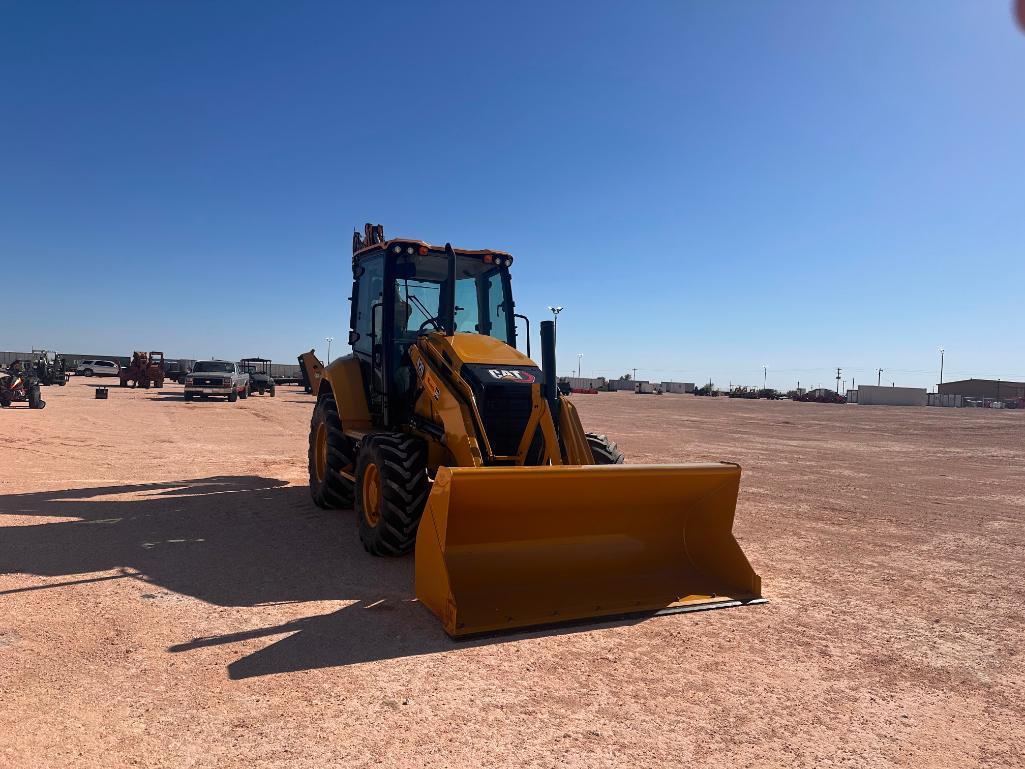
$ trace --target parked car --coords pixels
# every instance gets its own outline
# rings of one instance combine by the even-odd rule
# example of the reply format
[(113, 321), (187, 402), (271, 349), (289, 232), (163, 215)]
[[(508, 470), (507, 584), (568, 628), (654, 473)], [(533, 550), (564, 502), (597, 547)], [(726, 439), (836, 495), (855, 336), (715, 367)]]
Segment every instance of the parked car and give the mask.
[(105, 360), (83, 360), (77, 366), (75, 371), (76, 375), (89, 377), (94, 376), (119, 376), (121, 368), (117, 361)]
[(250, 390), (249, 375), (241, 369), (237, 363), (220, 360), (205, 360), (196, 362), (185, 380), (184, 398), (187, 402), (195, 397), (205, 398), (213, 396), (225, 396), (229, 402), (234, 402), (240, 397), (244, 399), (248, 397)]

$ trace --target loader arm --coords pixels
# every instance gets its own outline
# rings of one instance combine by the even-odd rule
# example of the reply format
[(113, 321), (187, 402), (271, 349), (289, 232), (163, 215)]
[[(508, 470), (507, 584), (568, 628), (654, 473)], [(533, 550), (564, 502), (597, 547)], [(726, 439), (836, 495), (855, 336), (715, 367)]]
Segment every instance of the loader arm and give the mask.
[(324, 367), (320, 360), (315, 355), (313, 349), (298, 356), (298, 361), (305, 381), (304, 382), (310, 389), (311, 394), (315, 397), (318, 395), (320, 384), (324, 374)]

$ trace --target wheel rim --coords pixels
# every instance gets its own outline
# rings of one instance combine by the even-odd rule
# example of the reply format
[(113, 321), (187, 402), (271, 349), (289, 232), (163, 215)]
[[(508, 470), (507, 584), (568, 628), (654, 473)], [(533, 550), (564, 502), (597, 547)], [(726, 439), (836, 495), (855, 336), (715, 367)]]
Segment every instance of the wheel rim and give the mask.
[(365, 468), (362, 481), (362, 509), (365, 520), (372, 527), (376, 527), (380, 521), (381, 492), (380, 481), (380, 474), (376, 464), (370, 463)]
[(318, 425), (315, 440), (315, 466), (318, 482), (323, 482), (326, 476), (327, 462), (327, 432), (326, 425), (322, 423)]

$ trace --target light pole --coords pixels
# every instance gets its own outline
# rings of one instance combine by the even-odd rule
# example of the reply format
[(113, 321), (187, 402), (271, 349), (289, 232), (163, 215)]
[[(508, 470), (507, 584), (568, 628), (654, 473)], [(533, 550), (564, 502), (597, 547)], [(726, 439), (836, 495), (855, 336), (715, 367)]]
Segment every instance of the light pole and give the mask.
[(582, 353), (578, 353), (577, 355), (578, 359), (578, 363), (577, 376), (578, 379), (581, 378), (581, 365)]
[(767, 388), (767, 365), (763, 365), (763, 390)]
[(564, 308), (561, 306), (549, 306), (548, 309), (553, 313), (554, 323), (554, 335), (557, 340), (557, 326), (558, 316)]
[(943, 384), (944, 356), (945, 352), (944, 348), (940, 347), (939, 350), (941, 357), (940, 373), (939, 380), (939, 384)]
[(331, 356), (330, 352), (331, 348), (331, 344), (334, 338), (329, 336), (325, 338), (328, 346), (327, 351), (327, 363), (330, 364), (331, 360)]
[(882, 373), (884, 369), (882, 368), (878, 368), (877, 371), (877, 386), (881, 386), (881, 373)]

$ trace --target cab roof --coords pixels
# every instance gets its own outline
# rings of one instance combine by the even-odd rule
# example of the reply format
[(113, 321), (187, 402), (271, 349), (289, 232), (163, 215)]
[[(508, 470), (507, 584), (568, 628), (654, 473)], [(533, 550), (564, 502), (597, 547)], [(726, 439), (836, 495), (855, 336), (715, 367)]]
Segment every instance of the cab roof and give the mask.
[[(378, 251), (386, 251), (393, 245), (398, 244), (425, 247), (430, 251), (445, 252), (445, 247), (430, 244), (420, 240), (404, 238), (394, 238), (380, 243), (365, 246), (353, 254), (353, 259), (357, 260)], [(453, 247), (453, 251), (457, 254), (471, 256), (480, 256), (488, 254), (503, 256), (513, 256), (506, 251), (489, 249), (472, 250)]]

